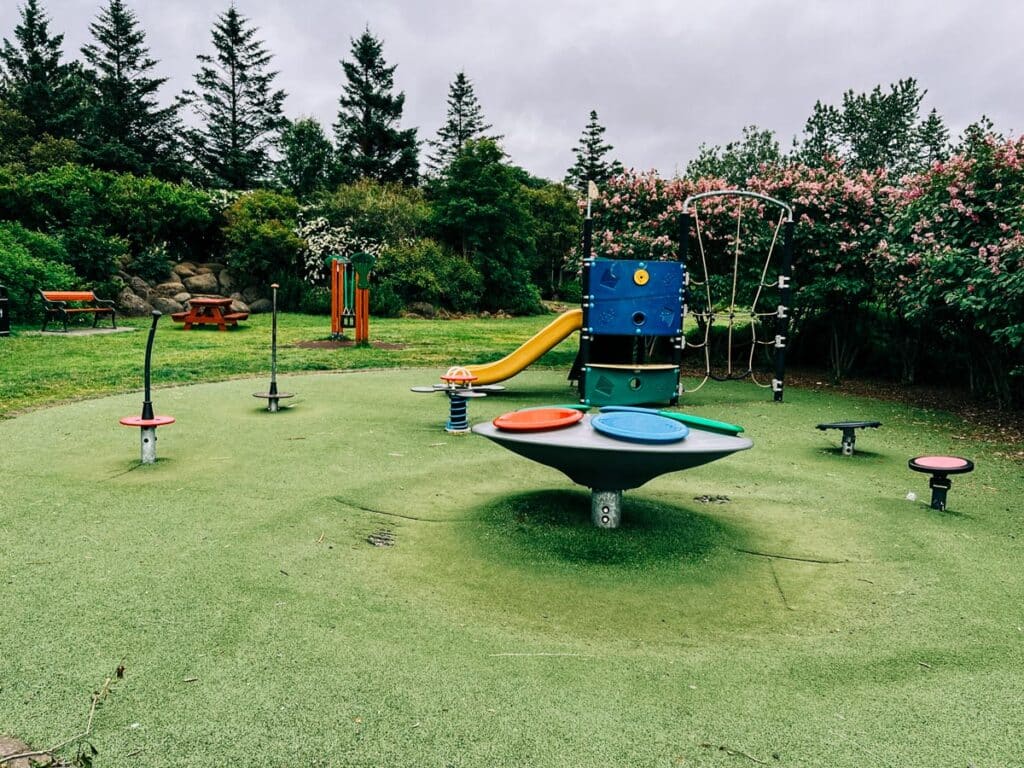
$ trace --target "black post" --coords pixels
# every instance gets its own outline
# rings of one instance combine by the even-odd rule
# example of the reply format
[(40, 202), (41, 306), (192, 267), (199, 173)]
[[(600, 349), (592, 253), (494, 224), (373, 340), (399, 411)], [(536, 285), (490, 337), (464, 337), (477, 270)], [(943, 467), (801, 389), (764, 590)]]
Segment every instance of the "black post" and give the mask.
[(277, 323), (276, 297), (279, 284), (271, 284), (272, 292), (272, 370), (271, 381), (269, 391), (269, 395), (277, 395), (276, 370)]
[(793, 244), (794, 222), (790, 220), (785, 223), (783, 250), (783, 260), (779, 276), (779, 303), (776, 328), (775, 380), (773, 382), (773, 401), (782, 403), (783, 399), (785, 364), (785, 353), (788, 342), (789, 316), (792, 309), (791, 304), (791, 277)]
[(142, 419), (148, 420), (152, 420), (154, 417), (153, 407), (151, 401), (151, 356), (154, 339), (158, 321), (163, 314), (156, 310), (152, 310), (152, 324), (149, 333), (146, 349), (145, 358), (144, 381), (144, 400), (142, 414)]

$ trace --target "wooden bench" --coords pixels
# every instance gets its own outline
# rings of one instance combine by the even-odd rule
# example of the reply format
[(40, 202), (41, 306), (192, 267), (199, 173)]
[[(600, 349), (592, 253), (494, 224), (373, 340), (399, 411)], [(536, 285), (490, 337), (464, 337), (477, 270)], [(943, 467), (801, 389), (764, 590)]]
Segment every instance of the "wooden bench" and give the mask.
[(92, 313), (94, 317), (93, 328), (97, 327), (100, 316), (109, 315), (112, 322), (112, 327), (116, 328), (116, 314), (113, 301), (100, 299), (91, 291), (49, 291), (39, 290), (44, 305), (45, 315), (42, 331), (46, 331), (48, 325), (51, 320), (60, 320), (63, 324), (63, 329), (66, 333), (69, 318), (77, 314)]

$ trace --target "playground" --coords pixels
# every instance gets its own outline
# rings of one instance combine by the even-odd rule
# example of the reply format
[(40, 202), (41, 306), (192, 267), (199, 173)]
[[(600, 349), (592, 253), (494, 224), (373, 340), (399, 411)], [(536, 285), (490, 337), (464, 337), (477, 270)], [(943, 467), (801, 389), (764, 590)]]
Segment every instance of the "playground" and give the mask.
[[(140, 466), (138, 440), (116, 422), (139, 409), (147, 322), (133, 321), (138, 332), (110, 336), (7, 339), (2, 360), (15, 381), (1, 426), (4, 631), (1, 635), (3, 729), (41, 750), (83, 731), (94, 695), (111, 678), (85, 741), (97, 748), (96, 765), (672, 765), (999, 765), (1019, 749), (1022, 642), (1019, 502), (1024, 490), (1016, 447), (993, 429), (968, 429), (957, 414), (846, 394), (802, 376), (780, 404), (747, 381), (715, 382), (681, 398), (680, 411), (742, 425), (754, 448), (704, 466), (663, 475), (626, 494), (621, 527), (611, 532), (591, 525), (589, 492), (553, 469), (513, 454), (478, 435), (446, 435), (444, 398), (409, 394), (453, 361), (484, 364), (500, 359), (549, 326), (550, 318), (460, 321), (374, 321), (372, 338), (405, 349), (308, 349), (297, 344), (323, 334), (323, 318), (281, 317), (277, 375), (294, 398), (273, 415), (251, 395), (267, 383), (271, 318), (260, 315), (232, 334), (189, 333), (160, 325), (153, 357), (153, 406), (177, 420), (161, 430), (157, 464)], [(566, 375), (579, 346), (570, 338), (469, 408), (474, 425), (518, 409), (573, 401)], [(928, 507), (928, 477), (909, 470), (906, 460), (928, 451), (970, 457), (976, 470), (954, 478), (945, 512)], [(859, 434), (854, 455), (843, 456), (839, 434), (814, 427), (845, 419), (878, 420), (883, 426)]]

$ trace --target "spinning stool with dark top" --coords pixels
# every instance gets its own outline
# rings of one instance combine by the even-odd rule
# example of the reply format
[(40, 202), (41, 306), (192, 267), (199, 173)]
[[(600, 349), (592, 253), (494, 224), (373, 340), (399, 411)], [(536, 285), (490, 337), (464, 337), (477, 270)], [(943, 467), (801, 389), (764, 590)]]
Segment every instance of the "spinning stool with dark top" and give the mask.
[(931, 508), (938, 510), (945, 510), (947, 493), (951, 486), (951, 481), (947, 475), (968, 473), (974, 470), (973, 462), (962, 457), (927, 455), (913, 458), (907, 462), (910, 469), (919, 472), (931, 474), (929, 485), (932, 490)]
[(839, 422), (827, 423), (818, 424), (816, 428), (823, 431), (830, 429), (837, 429), (842, 430), (842, 437), (841, 448), (843, 456), (852, 456), (854, 453), (854, 447), (856, 438), (855, 434), (855, 430), (863, 428), (877, 428), (881, 426), (881, 423), (877, 421), (843, 421)]

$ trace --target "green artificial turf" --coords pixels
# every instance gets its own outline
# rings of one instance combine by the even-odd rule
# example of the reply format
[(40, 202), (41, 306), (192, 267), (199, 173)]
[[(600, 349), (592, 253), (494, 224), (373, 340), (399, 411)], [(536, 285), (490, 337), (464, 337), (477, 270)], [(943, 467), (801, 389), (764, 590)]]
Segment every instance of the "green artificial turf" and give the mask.
[[(303, 375), (287, 349), (279, 388), (297, 393), (293, 408), (271, 415), (250, 394), (266, 387), (266, 377), (155, 390), (155, 409), (179, 420), (159, 432), (158, 464), (139, 466), (138, 433), (116, 423), (141, 408), (139, 392), (37, 410), (0, 422), (0, 585), (0, 731), (44, 747), (82, 730), (91, 694), (124, 658), (125, 676), (95, 714), (96, 766), (743, 766), (1006, 766), (1023, 754), (1024, 632), (1020, 466), (996, 455), (1004, 446), (958, 439), (953, 417), (897, 405), (790, 388), (781, 406), (750, 384), (710, 384), (682, 402), (688, 412), (743, 425), (755, 448), (704, 467), (663, 477), (625, 494), (624, 527), (608, 532), (589, 526), (589, 494), (559, 474), (478, 437), (445, 435), (446, 399), (407, 390), (436, 380), (437, 368)], [(569, 401), (564, 368), (518, 375), (507, 393), (469, 403), (473, 422), (522, 406)], [(929, 510), (927, 478), (906, 469), (910, 455), (949, 451), (975, 459), (977, 471), (954, 479), (948, 512)], [(208, 343), (214, 360), (244, 335), (205, 333), (177, 341), (161, 335), (159, 380), (181, 378), (165, 366), (172, 351), (187, 361)], [(840, 456), (837, 434), (813, 429), (821, 420), (879, 419), (884, 427), (860, 433), (855, 457)], [(106, 360), (102, 387), (117, 388), (131, 373)], [(439, 343), (482, 351), (483, 342), (446, 340)], [(373, 535), (394, 538), (390, 548), (369, 545)]]

